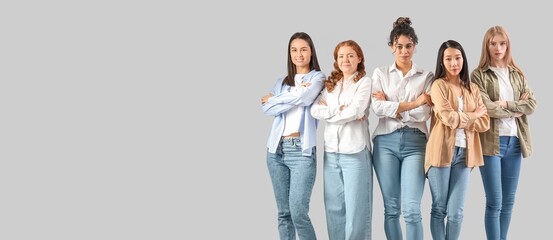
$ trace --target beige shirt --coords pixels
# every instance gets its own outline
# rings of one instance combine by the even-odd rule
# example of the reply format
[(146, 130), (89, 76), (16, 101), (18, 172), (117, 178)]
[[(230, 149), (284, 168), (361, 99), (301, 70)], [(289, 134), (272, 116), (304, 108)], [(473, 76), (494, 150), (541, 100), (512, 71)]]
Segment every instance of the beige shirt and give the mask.
[(427, 143), (425, 159), (425, 171), (427, 172), (432, 167), (447, 167), (451, 166), (455, 144), (456, 129), (464, 129), (466, 136), (466, 165), (470, 168), (483, 165), (483, 158), (479, 132), (484, 132), (488, 130), (490, 125), (490, 119), (487, 113), (478, 118), (474, 113), (475, 109), (480, 105), (484, 105), (477, 85), (471, 83), (471, 92), (462, 87), (462, 95), (464, 100), (463, 111), (457, 111), (459, 103), (457, 98), (446, 82), (442, 79), (438, 79), (433, 82), (431, 89), (431, 97), (434, 104), (431, 118), (430, 131), (430, 135)]

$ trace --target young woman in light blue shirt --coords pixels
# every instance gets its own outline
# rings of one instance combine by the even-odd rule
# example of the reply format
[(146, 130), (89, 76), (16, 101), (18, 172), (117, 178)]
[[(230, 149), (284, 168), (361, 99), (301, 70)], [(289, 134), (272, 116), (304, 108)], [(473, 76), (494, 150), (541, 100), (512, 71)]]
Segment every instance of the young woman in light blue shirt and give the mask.
[(296, 239), (296, 235), (303, 240), (309, 240), (316, 239), (315, 232), (308, 214), (310, 199), (316, 176), (316, 157), (317, 121), (310, 113), (311, 105), (322, 90), (325, 76), (320, 70), (314, 45), (310, 36), (303, 32), (297, 32), (291, 36), (288, 46), (288, 75), (278, 79), (271, 92), (261, 97), (262, 109), (265, 114), (275, 117), (272, 126), (267, 144), (267, 163), (277, 204), (278, 214), (278, 229), (281, 240)]

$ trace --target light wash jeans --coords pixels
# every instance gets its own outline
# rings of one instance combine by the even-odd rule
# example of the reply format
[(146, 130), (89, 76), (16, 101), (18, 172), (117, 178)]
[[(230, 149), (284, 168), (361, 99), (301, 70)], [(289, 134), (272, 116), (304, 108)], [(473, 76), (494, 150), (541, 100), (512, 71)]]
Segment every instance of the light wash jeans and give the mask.
[(312, 156), (302, 156), (301, 139), (299, 138), (283, 138), (280, 143), (275, 154), (267, 152), (267, 163), (272, 182), (278, 210), (278, 229), (281, 240), (289, 240), (296, 239), (296, 231), (300, 240), (312, 240), (316, 239), (315, 232), (308, 214), (311, 194), (315, 182), (316, 172), (316, 150), (314, 146)]
[(379, 183), (383, 198), (385, 219), (384, 226), (387, 239), (394, 240), (399, 240), (403, 239), (402, 232), (399, 220), (401, 213), (403, 214), (406, 226), (406, 236), (408, 240), (423, 240), (423, 230), (421, 212), (421, 202), (424, 190), (425, 179), (424, 164), (425, 152), (427, 139), (425, 134), (416, 128), (411, 128), (405, 127), (388, 134), (376, 136), (374, 141), (373, 158), (375, 172)]
[(324, 197), (326, 213), (328, 234), (330, 240), (362, 240), (371, 239), (372, 207), (372, 162), (369, 150), (366, 147), (363, 151), (353, 154), (345, 154), (326, 152), (324, 154)]
[[(432, 197), (431, 224), (431, 233), (434, 240), (455, 240), (459, 239), (463, 218), (463, 211), (470, 175), (470, 168), (466, 167), (466, 148), (455, 147), (451, 167), (430, 167), (428, 174), (428, 179)], [(444, 220), (447, 215), (447, 224), (444, 229)]]
[(513, 136), (500, 136), (500, 150), (499, 155), (493, 156), (484, 156), (484, 161), (485, 165), (480, 167), (480, 171), (485, 191), (486, 197), (485, 225), (487, 240), (506, 240), (515, 199), (520, 173), (522, 156), (520, 143), (518, 138)]

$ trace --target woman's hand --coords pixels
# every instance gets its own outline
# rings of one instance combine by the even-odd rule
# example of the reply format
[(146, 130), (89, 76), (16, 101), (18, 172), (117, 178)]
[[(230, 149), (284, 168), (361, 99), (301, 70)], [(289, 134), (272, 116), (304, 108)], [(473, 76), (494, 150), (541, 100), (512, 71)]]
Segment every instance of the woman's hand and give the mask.
[(417, 104), (417, 106), (421, 106), (425, 104), (427, 104), (429, 106), (433, 106), (433, 102), (432, 102), (430, 94), (424, 93), (422, 93), (415, 101)]
[(323, 99), (320, 99), (318, 102), (318, 104), (323, 106), (327, 106), (327, 102)]
[(377, 91), (372, 94), (376, 101), (377, 100), (381, 100), (385, 101), (386, 99), (386, 97), (383, 91)]
[(271, 93), (270, 93), (266, 95), (261, 98), (261, 103), (263, 104), (269, 101), (267, 100), (274, 95)]
[(519, 100), (528, 100), (529, 94), (529, 92), (523, 92), (520, 97)]

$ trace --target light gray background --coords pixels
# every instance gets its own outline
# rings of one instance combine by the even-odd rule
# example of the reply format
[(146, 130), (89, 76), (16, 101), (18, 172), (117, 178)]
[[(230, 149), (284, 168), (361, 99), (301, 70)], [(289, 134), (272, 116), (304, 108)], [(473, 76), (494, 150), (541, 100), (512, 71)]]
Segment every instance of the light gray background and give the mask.
[[(332, 53), (337, 42), (349, 39), (357, 41), (364, 50), (368, 74), (376, 67), (391, 64), (394, 58), (386, 44), (393, 22), (400, 16), (410, 16), (420, 40), (413, 60), (423, 68), (434, 71), (437, 50), (442, 41), (456, 39), (466, 48), (470, 70), (475, 68), (479, 60), (482, 37), (488, 27), (498, 24), (505, 26), (510, 33), (515, 60), (525, 72), (538, 101), (538, 109), (530, 118), (534, 147), (533, 157), (524, 160), (509, 239), (519, 239), (550, 234), (551, 193), (549, 189), (552, 164), (547, 154), (550, 127), (545, 116), (552, 96), (545, 86), (550, 79), (551, 33), (548, 8), (531, 1), (506, 2), (502, 1), (427, 1), (423, 4), (410, 1), (347, 1), (328, 3), (316, 1), (227, 1), (188, 3), (181, 1), (131, 1), (113, 0), (84, 3), (71, 1), (35, 1), (3, 2), (0, 7), (0, 208), (0, 239), (278, 239), (275, 203), (265, 161), (265, 145), (272, 119), (261, 112), (259, 100), (286, 71), (287, 41), (294, 32), (304, 31), (312, 35), (323, 72), (327, 74), (332, 70)], [(485, 239), (483, 222), (484, 196), (479, 172), (476, 168), (472, 173), (461, 239)], [(310, 214), (319, 238), (327, 239), (322, 190), (322, 155), (319, 155), (318, 175), (312, 197)], [(384, 239), (382, 202), (378, 183), (374, 180), (373, 239)], [(430, 239), (429, 224), (430, 194), (426, 186), (423, 202), (423, 219), (426, 239)], [(377, 124), (371, 116), (371, 130)]]

